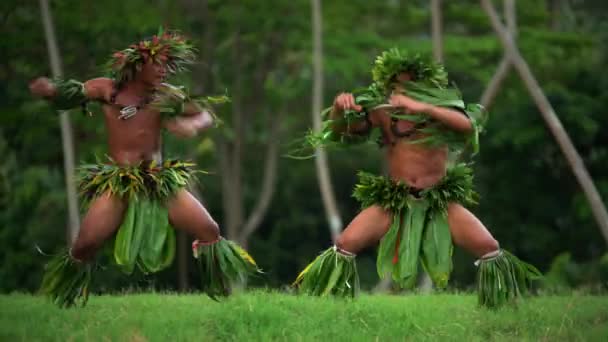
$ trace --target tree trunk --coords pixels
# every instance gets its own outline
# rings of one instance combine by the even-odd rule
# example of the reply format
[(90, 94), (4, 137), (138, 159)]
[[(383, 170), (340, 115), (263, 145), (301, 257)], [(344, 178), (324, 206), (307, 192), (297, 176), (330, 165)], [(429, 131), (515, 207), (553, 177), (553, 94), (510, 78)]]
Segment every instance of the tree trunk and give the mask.
[(441, 0), (431, 0), (431, 31), (432, 39), (433, 53), (434, 59), (438, 62), (443, 63), (444, 59), (442, 42), (443, 44), (442, 33), (442, 19)]
[[(510, 69), (511, 63), (506, 54), (505, 53), (497, 69), (481, 97), (480, 103), (487, 109), (491, 106), (503, 83)], [(505, 18), (509, 32), (515, 40), (517, 32), (516, 27), (516, 21), (515, 0), (503, 0), (503, 3)]]
[(235, 34), (232, 55), (233, 64), (235, 68), (232, 116), (234, 131), (234, 138), (231, 144), (224, 142), (225, 148), (222, 152), (227, 154), (225, 156), (224, 175), (229, 180), (223, 184), (228, 188), (223, 190), (227, 193), (228, 206), (226, 214), (227, 230), (228, 239), (239, 239), (239, 231), (244, 221), (242, 190), (242, 151), (244, 139), (243, 110), (243, 105), (241, 55), (241, 44), (240, 33), (238, 30)]
[(282, 113), (286, 111), (282, 109), (278, 116), (271, 118), (269, 138), (264, 165), (264, 174), (259, 197), (256, 205), (251, 212), (240, 234), (239, 242), (246, 248), (251, 235), (260, 225), (269, 207), (276, 188), (278, 157), (279, 153), (278, 149), (280, 140), (279, 137), (279, 128), (281, 124)]
[[(313, 44), (313, 79), (312, 112), (313, 128), (315, 132), (321, 131), (321, 120), (320, 115), (322, 108), (323, 82), (323, 61), (322, 38), (322, 12), (320, 0), (311, 0)], [(343, 224), (337, 207), (332, 184), (326, 151), (321, 148), (317, 148), (315, 152), (316, 157), (315, 162), (319, 185), (326, 216), (333, 242), (341, 232)]]
[(214, 89), (212, 84), (213, 80), (212, 66), (214, 59), (215, 42), (214, 39), (215, 28), (214, 19), (211, 15), (208, 0), (202, 0), (202, 9), (201, 14), (203, 23), (206, 25), (203, 43), (204, 43), (204, 51), (203, 55), (204, 61), (204, 75), (202, 87), (202, 93), (210, 92)]
[[(227, 237), (237, 241), (244, 246), (247, 246), (250, 236), (257, 230), (270, 206), (276, 187), (279, 148), (278, 133), (280, 128), (282, 111), (277, 115), (269, 118), (269, 138), (265, 146), (266, 150), (263, 178), (260, 191), (255, 205), (251, 212), (247, 215), (244, 207), (242, 171), (243, 156), (245, 152), (245, 127), (246, 123), (245, 116), (245, 99), (243, 95), (242, 62), (242, 43), (239, 31), (235, 33), (232, 57), (235, 72), (233, 90), (232, 120), (234, 131), (234, 139), (230, 142), (224, 137), (218, 142), (220, 165), (222, 172), (223, 205)], [(268, 60), (263, 60), (258, 69), (259, 83), (263, 83), (268, 72), (267, 67)], [(246, 106), (248, 112), (256, 112), (257, 101)], [(254, 95), (254, 99), (260, 99), (264, 96), (260, 89), (255, 89), (261, 93)]]
[(492, 25), (508, 57), (511, 61), (518, 72), (539, 110), (549, 129), (555, 138), (567, 160), (589, 203), (597, 223), (607, 243), (608, 243), (608, 214), (599, 194), (580, 156), (574, 146), (551, 105), (533, 75), (528, 65), (521, 55), (511, 36), (501, 22), (494, 8), (489, 0), (481, 0), (481, 4), (490, 19)]
[[(78, 234), (79, 228), (79, 220), (78, 201), (74, 176), (75, 164), (73, 136), (70, 119), (67, 111), (60, 111), (60, 120), (62, 139), (62, 144), (64, 159), (64, 169), (68, 207), (68, 229), (67, 234), (68, 244), (71, 244)], [(61, 61), (55, 36), (53, 21), (51, 12), (49, 7), (48, 0), (40, 0), (40, 5), (41, 13), (45, 34), (49, 58), (53, 77), (63, 77)]]

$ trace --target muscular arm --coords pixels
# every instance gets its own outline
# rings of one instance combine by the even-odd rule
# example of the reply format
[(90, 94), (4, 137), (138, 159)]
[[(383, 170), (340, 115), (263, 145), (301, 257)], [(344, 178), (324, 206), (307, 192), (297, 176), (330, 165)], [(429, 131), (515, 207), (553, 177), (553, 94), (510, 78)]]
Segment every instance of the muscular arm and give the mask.
[(110, 98), (114, 85), (113, 80), (109, 78), (95, 78), (84, 82), (85, 96), (90, 100), (102, 101), (106, 101)]
[(397, 94), (391, 96), (390, 103), (395, 106), (404, 108), (409, 113), (425, 113), (453, 130), (464, 133), (468, 133), (472, 132), (473, 128), (472, 124), (469, 118), (463, 113), (453, 109), (441, 107), (418, 101), (417, 101), (405, 95)]
[(108, 78), (96, 78), (82, 83), (73, 80), (61, 81), (53, 81), (45, 77), (40, 77), (31, 82), (29, 86), (32, 94), (39, 97), (42, 97), (52, 102), (60, 102), (54, 104), (60, 109), (69, 109), (76, 106), (81, 102), (85, 102), (88, 100), (104, 100), (110, 96), (113, 86), (113, 81)]
[(207, 111), (194, 102), (185, 103), (183, 114), (165, 122), (165, 128), (173, 134), (179, 137), (188, 138), (192, 137), (212, 126), (214, 121), (213, 116)]
[(463, 113), (459, 111), (453, 109), (431, 105), (427, 105), (430, 107), (424, 112), (432, 117), (441, 122), (447, 126), (457, 131), (465, 133), (470, 133), (473, 129), (472, 123), (468, 117)]

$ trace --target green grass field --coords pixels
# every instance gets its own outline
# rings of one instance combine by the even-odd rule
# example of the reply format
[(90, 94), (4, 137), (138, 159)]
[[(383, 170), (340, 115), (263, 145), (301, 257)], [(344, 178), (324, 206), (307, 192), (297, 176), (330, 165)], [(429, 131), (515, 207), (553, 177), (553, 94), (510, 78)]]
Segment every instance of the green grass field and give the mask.
[(527, 300), (517, 307), (493, 311), (478, 309), (475, 296), (447, 294), (399, 296), (379, 295), (365, 295), (354, 301), (323, 298), (300, 297), (284, 294), (261, 292), (238, 294), (221, 303), (213, 302), (204, 295), (144, 294), (117, 296), (94, 296), (85, 309), (61, 310), (46, 302), (44, 298), (22, 295), (0, 295), (0, 341), (90, 341), (106, 340), (119, 341), (268, 341), (402, 341), (406, 340), (453, 341), (540, 341), (608, 341), (608, 296), (590, 296), (536, 297)]

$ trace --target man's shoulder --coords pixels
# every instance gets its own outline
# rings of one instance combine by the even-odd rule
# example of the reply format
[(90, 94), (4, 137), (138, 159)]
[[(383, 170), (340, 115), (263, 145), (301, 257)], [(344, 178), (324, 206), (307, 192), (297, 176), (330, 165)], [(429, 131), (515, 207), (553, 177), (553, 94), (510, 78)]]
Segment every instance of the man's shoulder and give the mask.
[(100, 89), (112, 89), (114, 86), (114, 80), (110, 78), (106, 77), (97, 77), (99, 78), (94, 78), (87, 81), (86, 83), (91, 85)]
[(161, 98), (179, 100), (186, 100), (188, 96), (186, 88), (182, 86), (173, 85), (168, 83), (162, 83), (158, 86), (157, 91)]
[(94, 78), (87, 81), (84, 84), (85, 91), (89, 99), (108, 101), (114, 88), (114, 80), (110, 78), (104, 77), (100, 77), (98, 78)]

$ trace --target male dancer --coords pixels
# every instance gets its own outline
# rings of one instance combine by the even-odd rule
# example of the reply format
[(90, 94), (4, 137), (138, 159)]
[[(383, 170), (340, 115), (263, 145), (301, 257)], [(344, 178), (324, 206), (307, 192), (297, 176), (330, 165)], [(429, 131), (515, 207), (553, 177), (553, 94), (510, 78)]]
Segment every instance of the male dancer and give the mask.
[[(529, 280), (539, 275), (537, 270), (499, 247), (498, 243), (482, 223), (464, 205), (475, 203), (471, 169), (464, 164), (450, 162), (450, 156), (460, 152), (469, 142), (477, 151), (478, 134), (482, 127), (484, 116), (480, 105), (465, 106), (458, 91), (448, 87), (447, 75), (442, 66), (418, 55), (411, 55), (399, 49), (391, 49), (377, 57), (372, 71), (374, 83), (367, 89), (357, 94), (343, 93), (337, 96), (324, 126), (325, 130), (312, 141), (318, 144), (360, 141), (368, 137), (373, 129), (380, 129), (380, 142), (389, 167), (389, 177), (384, 177), (361, 172), (353, 196), (362, 203), (363, 209), (338, 238), (335, 246), (325, 251), (301, 273), (296, 281), (302, 291), (317, 295), (333, 294), (354, 296), (358, 289), (358, 276), (354, 258), (359, 251), (380, 241), (377, 259), (377, 271), (382, 278), (389, 272), (397, 284), (408, 289), (415, 286), (419, 259), (437, 287), (446, 287), (452, 268), (453, 242), (479, 258), (478, 291), (480, 305), (494, 307), (516, 298), (526, 289)], [(387, 98), (390, 105), (383, 104)]]
[(175, 247), (174, 227), (194, 236), (193, 251), (199, 262), (202, 280), (202, 289), (211, 297), (227, 295), (233, 282), (242, 280), (257, 269), (255, 262), (245, 251), (234, 243), (222, 238), (217, 224), (197, 199), (185, 189), (193, 173), (193, 164), (177, 160), (161, 160), (161, 130), (166, 129), (179, 137), (192, 137), (210, 127), (215, 122), (207, 99), (190, 98), (184, 89), (163, 82), (167, 76), (184, 70), (185, 66), (194, 61), (195, 51), (192, 45), (179, 34), (160, 30), (159, 34), (114, 54), (108, 64), (113, 78), (95, 78), (82, 83), (72, 80), (67, 81), (38, 78), (30, 84), (31, 93), (48, 100), (57, 109), (67, 109), (82, 105), (85, 112), (87, 101), (101, 102), (108, 136), (109, 158), (106, 162), (82, 166), (79, 187), (88, 205), (79, 233), (70, 250), (53, 258), (47, 266), (40, 292), (50, 296), (55, 303), (63, 307), (86, 303), (92, 270), (90, 262), (106, 240), (114, 237), (114, 258), (118, 266), (129, 275), (136, 266), (144, 273), (156, 272), (169, 266), (174, 259)]

